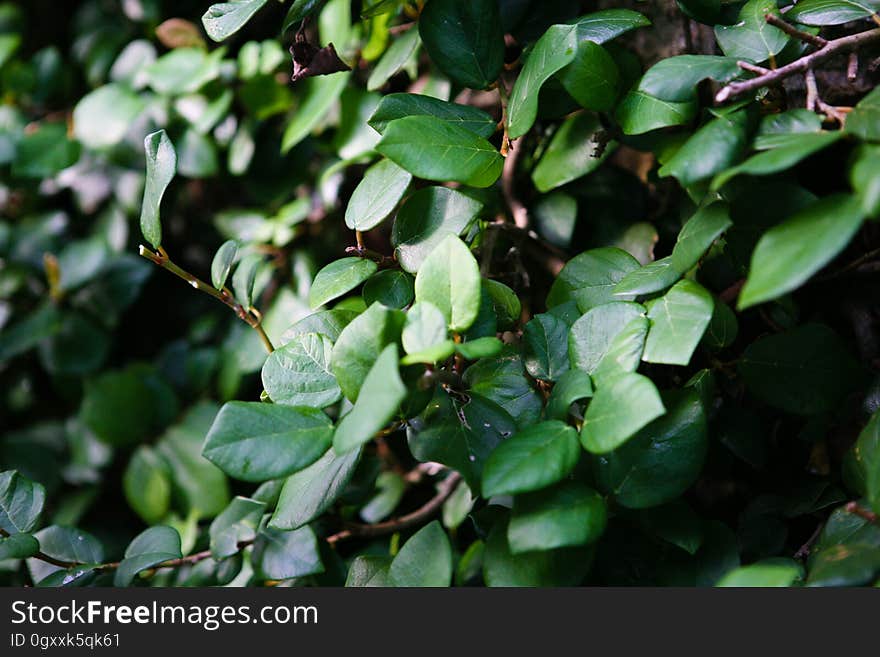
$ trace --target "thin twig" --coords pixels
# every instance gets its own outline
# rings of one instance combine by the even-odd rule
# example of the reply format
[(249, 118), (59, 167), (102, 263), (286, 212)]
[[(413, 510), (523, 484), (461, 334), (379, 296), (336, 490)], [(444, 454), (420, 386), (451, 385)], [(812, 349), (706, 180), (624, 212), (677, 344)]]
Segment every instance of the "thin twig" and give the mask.
[(829, 58), (839, 53), (852, 51), (880, 39), (880, 28), (877, 28), (829, 41), (820, 49), (777, 69), (749, 80), (731, 83), (720, 90), (714, 99), (720, 104), (744, 94), (778, 82), (795, 74), (804, 72), (816, 64)]
[(850, 53), (848, 62), (847, 71), (847, 81), (852, 82), (856, 80), (858, 76), (859, 66), (859, 60), (858, 53), (854, 51)]
[(253, 328), (258, 334), (264, 346), (269, 353), (273, 352), (274, 348), (262, 325), (260, 314), (255, 314), (253, 309), (247, 309), (236, 301), (227, 288), (219, 290), (178, 266), (170, 258), (163, 248), (159, 247), (156, 253), (141, 245), (139, 251), (140, 255), (185, 281), (194, 288), (211, 296), (228, 306), (239, 318)]
[(815, 74), (812, 68), (808, 68), (805, 74), (806, 98), (806, 108), (810, 111), (815, 111), (818, 105), (819, 99), (818, 89)]
[[(65, 569), (71, 568), (80, 565), (76, 562), (70, 562), (57, 559), (48, 555), (41, 551), (37, 552), (28, 558), (35, 558), (55, 566)], [(10, 534), (4, 529), (0, 528), (0, 537), (10, 537)]]
[(764, 18), (767, 23), (781, 30), (790, 36), (809, 44), (821, 48), (825, 46), (829, 41), (821, 37), (798, 29), (781, 18), (773, 14), (766, 14)]
[(765, 75), (771, 73), (771, 69), (756, 65), (746, 61), (738, 61), (737, 65), (744, 70), (761, 75)]
[(394, 533), (420, 523), (434, 515), (455, 490), (462, 480), (462, 476), (457, 472), (452, 472), (438, 486), (438, 491), (436, 495), (421, 507), (410, 513), (384, 522), (372, 524), (350, 524), (343, 530), (326, 538), (327, 543), (333, 545), (343, 540), (355, 537), (376, 537)]

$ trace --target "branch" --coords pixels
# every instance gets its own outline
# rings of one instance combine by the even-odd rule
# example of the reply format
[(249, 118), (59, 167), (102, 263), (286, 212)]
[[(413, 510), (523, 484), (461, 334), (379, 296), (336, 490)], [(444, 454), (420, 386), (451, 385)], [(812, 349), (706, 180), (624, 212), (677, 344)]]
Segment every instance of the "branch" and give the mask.
[(821, 37), (798, 29), (781, 18), (772, 14), (766, 14), (764, 18), (767, 23), (781, 30), (790, 36), (809, 44), (821, 48), (825, 46), (829, 41)]
[(821, 48), (786, 65), (749, 80), (731, 83), (719, 91), (715, 98), (716, 103), (720, 104), (744, 94), (778, 82), (795, 74), (805, 72), (816, 64), (829, 58), (839, 53), (853, 51), (869, 43), (880, 40), (880, 28), (877, 28), (829, 41)]
[(161, 246), (155, 253), (141, 244), (139, 251), (140, 255), (184, 280), (194, 288), (211, 296), (228, 306), (243, 321), (252, 327), (258, 334), (264, 346), (269, 353), (273, 352), (274, 348), (268, 336), (262, 326), (262, 318), (252, 310), (246, 309), (241, 304), (237, 303), (227, 288), (218, 290), (175, 264)]
[(457, 472), (453, 472), (438, 485), (438, 491), (436, 495), (421, 507), (410, 513), (384, 522), (373, 524), (350, 524), (343, 530), (326, 538), (327, 542), (331, 545), (343, 540), (354, 537), (375, 537), (394, 533), (420, 523), (435, 514), (452, 494), (462, 480), (462, 476)]

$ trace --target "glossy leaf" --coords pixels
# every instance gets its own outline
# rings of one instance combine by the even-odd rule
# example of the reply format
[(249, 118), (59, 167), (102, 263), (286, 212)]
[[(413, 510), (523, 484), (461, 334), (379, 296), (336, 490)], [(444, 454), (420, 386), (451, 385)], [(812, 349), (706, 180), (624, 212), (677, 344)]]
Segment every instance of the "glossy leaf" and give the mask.
[(400, 587), (442, 587), (449, 586), (452, 578), (452, 550), (447, 536), (438, 522), (433, 521), (421, 529), (406, 542), (392, 561), (389, 570), (390, 585)]
[(665, 413), (666, 409), (655, 386), (647, 377), (634, 373), (622, 373), (604, 382), (595, 392), (593, 398), (587, 407), (580, 436), (582, 443), (587, 450), (596, 454), (603, 454), (617, 449), (647, 424)]
[(513, 554), (539, 550), (548, 550), (562, 547), (582, 545), (596, 541), (604, 531), (607, 523), (607, 513), (604, 500), (596, 491), (578, 482), (566, 482), (557, 486), (518, 497), (508, 525), (508, 543)]
[(36, 527), (45, 502), (45, 489), (43, 485), (29, 480), (15, 470), (8, 470), (0, 474), (0, 527), (9, 534), (28, 533)]
[(262, 380), (264, 389), (275, 403), (293, 406), (309, 406), (315, 408), (324, 408), (340, 400), (342, 393), (330, 368), (330, 364), (333, 345), (332, 341), (324, 335), (316, 333), (299, 334), (269, 355), (262, 368)]
[(212, 283), (216, 289), (221, 290), (225, 285), (230, 272), (238, 254), (238, 244), (233, 240), (229, 240), (223, 243), (214, 256), (211, 267)]
[(129, 545), (126, 549), (124, 557), (114, 574), (114, 585), (118, 587), (128, 586), (141, 571), (148, 569), (165, 561), (182, 557), (180, 536), (176, 530), (167, 526), (154, 526), (139, 534)]
[(392, 213), (409, 186), (412, 176), (389, 160), (382, 160), (369, 169), (353, 192), (346, 210), (345, 221), (349, 229), (361, 231), (368, 231), (377, 226)]
[(416, 277), (415, 290), (417, 302), (427, 301), (437, 307), (444, 316), (450, 330), (457, 332), (465, 331), (473, 324), (478, 314), (480, 302), (480, 273), (476, 260), (468, 248), (458, 237), (450, 235), (437, 245), (421, 266)]
[(141, 230), (145, 239), (155, 248), (161, 247), (162, 232), (159, 208), (166, 189), (176, 173), (177, 157), (174, 147), (163, 129), (147, 136), (144, 141), (144, 147), (146, 152), (147, 174), (140, 220)]
[(390, 122), (408, 116), (430, 116), (463, 128), (479, 136), (487, 139), (495, 133), (497, 123), (491, 115), (475, 107), (444, 101), (430, 96), (410, 93), (395, 93), (383, 96), (369, 121), (369, 125), (381, 134)]
[(347, 257), (334, 261), (319, 271), (312, 284), (309, 295), (309, 302), (312, 309), (318, 308), (344, 295), (359, 286), (378, 270), (378, 266), (374, 261), (358, 257)]
[(208, 36), (213, 40), (217, 42), (223, 41), (240, 30), (269, 0), (232, 0), (230, 1), (211, 5), (202, 17), (202, 23)]
[(689, 280), (683, 280), (676, 284), (662, 297), (648, 303), (648, 317), (651, 323), (644, 350), (643, 359), (647, 362), (680, 365), (688, 365), (694, 351), (705, 333), (713, 314), (714, 304), (711, 294), (700, 285)]
[(570, 300), (576, 301), (578, 308), (583, 312), (609, 301), (627, 299), (622, 295), (615, 295), (612, 290), (627, 274), (640, 268), (639, 262), (623, 250), (612, 247), (605, 247), (585, 252), (570, 260), (562, 270), (550, 290), (547, 300), (548, 307), (558, 306)]

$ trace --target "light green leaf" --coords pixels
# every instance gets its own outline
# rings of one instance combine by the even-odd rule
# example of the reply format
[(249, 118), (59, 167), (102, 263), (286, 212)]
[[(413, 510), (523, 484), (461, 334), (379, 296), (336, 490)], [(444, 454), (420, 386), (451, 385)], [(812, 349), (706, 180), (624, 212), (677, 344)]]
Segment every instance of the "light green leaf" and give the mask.
[(491, 143), (462, 127), (433, 117), (434, 116), (409, 116), (389, 122), (375, 150), (418, 177), (429, 180), (458, 182), (475, 187), (488, 187), (495, 183), (501, 175), (504, 159)]
[(167, 526), (154, 526), (141, 533), (130, 543), (125, 552), (124, 558), (115, 572), (114, 581), (114, 587), (124, 587), (129, 585), (137, 574), (144, 570), (151, 568), (163, 562), (182, 557), (180, 536), (176, 530)]
[(329, 337), (316, 333), (306, 333), (298, 335), (269, 355), (262, 368), (262, 379), (263, 385), (271, 400), (278, 404), (294, 406), (309, 406), (315, 408), (325, 408), (341, 399), (342, 393), (330, 368), (333, 344)]
[(162, 232), (160, 218), (160, 204), (165, 191), (176, 173), (177, 159), (175, 149), (164, 130), (160, 130), (147, 136), (144, 141), (144, 146), (146, 154), (146, 182), (141, 213), (140, 224), (143, 236), (155, 249), (161, 246)]
[(642, 358), (647, 362), (680, 365), (687, 365), (707, 328), (713, 314), (714, 302), (710, 293), (697, 283), (689, 280), (682, 280), (674, 286), (662, 297), (648, 303), (648, 317), (651, 323)]
[(297, 529), (309, 523), (330, 508), (343, 493), (355, 470), (360, 458), (361, 450), (353, 450), (340, 456), (331, 448), (315, 463), (291, 476), (284, 483), (276, 509), (269, 523), (270, 527), (286, 530)]
[(405, 193), (412, 179), (412, 175), (389, 160), (382, 160), (366, 171), (361, 181), (352, 193), (345, 215), (345, 221), (348, 228), (360, 231), (367, 231), (377, 226), (389, 216)]
[(847, 118), (845, 128), (846, 132), (865, 140), (875, 142), (880, 141), (880, 89), (875, 89), (857, 104)]
[(835, 194), (826, 197), (808, 206), (762, 236), (753, 253), (749, 275), (739, 298), (738, 305), (740, 310), (778, 297), (799, 287), (843, 250), (861, 225), (864, 218), (864, 212), (857, 198), (841, 194)]
[(662, 291), (675, 283), (683, 275), (673, 264), (671, 255), (643, 266), (627, 274), (616, 284), (612, 290), (614, 297), (631, 298), (638, 296), (647, 295)]
[(420, 43), (419, 30), (411, 29), (396, 39), (383, 55), (374, 68), (367, 81), (367, 90), (376, 91), (383, 87), (389, 79), (403, 69), (407, 62), (415, 55)]
[(452, 577), (453, 567), (452, 551), (448, 537), (438, 521), (433, 521), (421, 529), (408, 540), (394, 558), (390, 566), (389, 573), (390, 585), (398, 587), (445, 587), (450, 585)]
[(369, 441), (396, 415), (401, 404), (407, 396), (407, 389), (399, 375), (397, 344), (391, 344), (382, 351), (365, 378), (358, 397), (351, 411), (341, 419), (333, 435), (333, 448), (339, 455), (360, 447), (364, 443)]
[(228, 240), (222, 244), (216, 253), (212, 261), (211, 269), (212, 283), (216, 289), (221, 290), (225, 285), (229, 274), (238, 254), (238, 246), (236, 240)]
[(775, 558), (777, 559), (766, 559), (747, 566), (743, 566), (725, 575), (715, 586), (720, 587), (759, 587), (763, 588), (776, 587), (790, 587), (803, 578), (803, 567), (797, 562), (791, 559)]
[(202, 17), (202, 23), (208, 36), (217, 43), (223, 41), (240, 30), (253, 16), (260, 9), (266, 4), (268, 0), (233, 0), (211, 5)]
[(172, 491), (169, 465), (149, 446), (141, 446), (133, 454), (123, 475), (123, 487), (127, 501), (133, 510), (148, 524), (156, 524), (164, 518), (170, 509)]
[(457, 191), (443, 187), (432, 186), (417, 191), (407, 199), (398, 213), (393, 226), (391, 240), (395, 247), (395, 255), (404, 270), (415, 274), (429, 255), (450, 235), (459, 235), (471, 224), (483, 208), (481, 203)]
[[(592, 374), (602, 365), (617, 337), (634, 320), (644, 316), (646, 309), (640, 304), (624, 301), (614, 301), (591, 308), (572, 325), (568, 338), (568, 344), (571, 366)], [(626, 371), (634, 371), (640, 362), (637, 360), (633, 363), (620, 363)]]
[(449, 235), (434, 249), (421, 266), (416, 277), (415, 290), (417, 302), (426, 301), (437, 307), (445, 317), (450, 330), (457, 332), (466, 331), (474, 322), (479, 311), (481, 290), (479, 266), (468, 248), (457, 236)]
[(281, 153), (286, 153), (308, 136), (321, 122), (339, 98), (346, 87), (351, 76), (351, 72), (342, 72), (329, 75), (311, 77), (300, 83), (304, 88), (302, 101), (298, 108), (294, 111), (282, 137)]
[(335, 299), (344, 295), (359, 286), (378, 270), (378, 266), (374, 261), (358, 257), (346, 257), (335, 261), (326, 266), (318, 272), (312, 284), (309, 294), (309, 301), (312, 309), (316, 309)]
[(291, 26), (309, 16), (323, 6), (326, 0), (294, 0), (282, 24), (282, 33), (285, 33)]
[(233, 275), (232, 284), (235, 298), (240, 304), (246, 308), (250, 308), (253, 303), (253, 297), (257, 273), (259, 268), (263, 261), (262, 255), (258, 253), (253, 253), (244, 257), (238, 265)]
[(249, 402), (229, 402), (220, 409), (205, 439), (203, 455), (229, 475), (245, 481), (260, 482), (292, 474), (315, 462), (328, 448), (332, 435), (332, 421), (318, 409)]
[(548, 381), (557, 381), (563, 374), (569, 370), (568, 339), (570, 327), (566, 322), (552, 314), (544, 313), (537, 315), (524, 326), (523, 337), (526, 347), (524, 362), (526, 368), (530, 375), (537, 379)]
[(880, 412), (876, 412), (860, 434), (853, 448), (853, 455), (864, 480), (866, 497), (875, 512), (880, 513)]
[(483, 473), (482, 490), (484, 497), (488, 498), (497, 495), (517, 494), (539, 490), (562, 480), (572, 472), (581, 453), (576, 430), (562, 422), (556, 420), (543, 422), (527, 427), (499, 445), (488, 457)]
[(597, 454), (603, 454), (617, 449), (647, 424), (667, 412), (656, 388), (651, 380), (644, 376), (634, 373), (622, 373), (607, 380), (596, 390), (585, 415), (580, 436), (581, 442), (588, 451)]
[(408, 312), (402, 334), (402, 341), (403, 347), (407, 354), (415, 354), (437, 346), (447, 341), (448, 335), (447, 323), (443, 314), (436, 306), (426, 301), (416, 302)]
[(96, 149), (108, 148), (121, 142), (128, 132), (132, 124), (146, 106), (144, 100), (123, 84), (107, 84), (85, 95), (76, 105), (73, 115), (74, 136), (86, 147)]

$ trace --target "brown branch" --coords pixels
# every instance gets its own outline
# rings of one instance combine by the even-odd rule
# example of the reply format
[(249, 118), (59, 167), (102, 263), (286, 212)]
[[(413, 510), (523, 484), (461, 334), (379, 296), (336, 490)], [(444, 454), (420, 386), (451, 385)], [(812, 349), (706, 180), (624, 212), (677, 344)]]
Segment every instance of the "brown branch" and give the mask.
[(515, 173), (517, 165), (522, 148), (511, 145), (504, 163), (502, 175), (502, 190), (503, 196), (513, 218), (515, 226), (524, 230), (528, 228), (528, 212), (526, 206), (518, 199), (514, 190), (515, 184)]
[(163, 248), (159, 247), (156, 253), (144, 246), (140, 245), (139, 254), (150, 261), (184, 280), (194, 288), (213, 297), (230, 308), (243, 321), (253, 328), (258, 334), (264, 346), (269, 353), (273, 352), (274, 348), (262, 325), (261, 317), (251, 309), (246, 309), (241, 304), (237, 303), (227, 288), (218, 290), (180, 267), (173, 262)]
[(820, 48), (824, 47), (829, 41), (817, 35), (814, 35), (796, 28), (792, 25), (781, 18), (773, 14), (766, 14), (764, 18), (767, 23), (781, 30), (790, 36), (809, 44)]
[(720, 90), (715, 98), (716, 103), (724, 103), (731, 99), (766, 86), (774, 84), (795, 74), (805, 72), (816, 64), (828, 59), (836, 54), (855, 50), (867, 44), (880, 40), (880, 28), (878, 28), (828, 41), (823, 47), (784, 66), (749, 80), (731, 83)]
[(771, 73), (771, 69), (756, 65), (746, 61), (738, 61), (737, 65), (744, 70), (754, 73), (758, 75), (765, 75)]
[(376, 537), (394, 533), (420, 523), (426, 520), (435, 514), (452, 494), (462, 480), (462, 476), (457, 472), (453, 472), (439, 484), (437, 494), (421, 507), (410, 513), (384, 522), (372, 524), (361, 524), (351, 523), (343, 530), (326, 538), (328, 544), (333, 545), (343, 540), (355, 537)]

